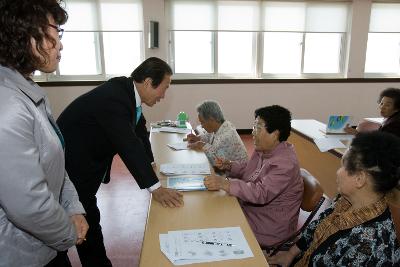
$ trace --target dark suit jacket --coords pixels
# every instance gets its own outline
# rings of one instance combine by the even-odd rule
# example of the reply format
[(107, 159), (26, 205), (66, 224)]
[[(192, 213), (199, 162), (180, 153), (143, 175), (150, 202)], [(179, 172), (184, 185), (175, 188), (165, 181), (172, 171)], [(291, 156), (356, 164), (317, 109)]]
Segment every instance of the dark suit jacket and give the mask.
[(397, 112), (385, 120), (379, 130), (386, 132), (391, 133), (399, 137), (400, 137), (400, 112)]
[(105, 182), (109, 181), (112, 160), (115, 154), (119, 155), (137, 182), (140, 188), (147, 188), (157, 183), (158, 179), (151, 165), (153, 157), (146, 127), (146, 120), (142, 114), (136, 126), (136, 103), (132, 78), (118, 77), (110, 80), (74, 100), (62, 113), (57, 121), (65, 140), (66, 148), (66, 168), (79, 193), (81, 187), (90, 190), (97, 191), (106, 171)]

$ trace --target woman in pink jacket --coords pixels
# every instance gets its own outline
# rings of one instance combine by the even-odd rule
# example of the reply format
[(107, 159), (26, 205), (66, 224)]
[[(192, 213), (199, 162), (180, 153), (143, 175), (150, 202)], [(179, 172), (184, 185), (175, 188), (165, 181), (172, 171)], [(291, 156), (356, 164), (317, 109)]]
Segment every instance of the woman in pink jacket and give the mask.
[(296, 231), (300, 206), (303, 192), (303, 183), (300, 173), (299, 165), (293, 145), (286, 142), (291, 130), (291, 114), (287, 109), (277, 105), (258, 108), (255, 112), (255, 120), (252, 133), (255, 147), (255, 151), (248, 162), (241, 163), (218, 159), (216, 163), (217, 167), (228, 171), (228, 178), (212, 175), (205, 178), (205, 186), (210, 190), (223, 190), (232, 195), (237, 197), (252, 229), (261, 246), (272, 246), (282, 241)]

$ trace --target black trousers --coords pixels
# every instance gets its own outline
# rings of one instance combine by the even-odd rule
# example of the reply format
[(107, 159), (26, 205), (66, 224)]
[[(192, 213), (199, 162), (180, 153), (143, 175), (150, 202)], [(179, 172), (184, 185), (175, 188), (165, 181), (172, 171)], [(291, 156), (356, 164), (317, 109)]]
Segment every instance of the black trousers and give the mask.
[(56, 257), (46, 265), (44, 266), (47, 267), (71, 267), (71, 264), (67, 255), (67, 251), (61, 251), (63, 252), (58, 252)]
[(86, 212), (86, 219), (89, 225), (89, 229), (86, 236), (86, 240), (80, 245), (76, 246), (82, 266), (83, 267), (106, 267), (112, 266), (112, 264), (108, 257), (107, 258), (100, 222), (100, 212), (98, 208), (96, 194), (102, 181), (96, 181), (91, 184), (82, 184), (78, 181), (74, 179), (71, 179), (75, 186), (79, 196), (79, 198)]

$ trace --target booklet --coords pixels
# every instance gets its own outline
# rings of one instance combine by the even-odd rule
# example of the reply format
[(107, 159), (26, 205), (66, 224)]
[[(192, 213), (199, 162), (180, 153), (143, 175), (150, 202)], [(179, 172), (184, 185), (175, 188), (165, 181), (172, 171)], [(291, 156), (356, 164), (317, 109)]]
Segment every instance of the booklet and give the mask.
[(329, 117), (326, 129), (326, 134), (345, 134), (344, 128), (349, 124), (351, 123), (351, 117), (346, 115), (331, 115)]
[(191, 191), (202, 190), (206, 190), (206, 188), (204, 185), (204, 179), (203, 175), (198, 177), (167, 177), (167, 188), (175, 189), (181, 191)]

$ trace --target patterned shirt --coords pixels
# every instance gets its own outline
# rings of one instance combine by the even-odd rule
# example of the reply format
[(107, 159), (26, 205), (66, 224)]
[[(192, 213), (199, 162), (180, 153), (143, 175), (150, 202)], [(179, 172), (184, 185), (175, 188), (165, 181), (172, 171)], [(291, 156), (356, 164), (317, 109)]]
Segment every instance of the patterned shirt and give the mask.
[[(367, 266), (379, 267), (388, 266), (400, 266), (400, 247), (396, 237), (395, 229), (388, 207), (382, 214), (375, 218), (353, 228), (340, 231), (332, 235), (315, 250), (311, 255), (309, 266), (358, 266), (362, 267)], [(334, 210), (334, 204), (322, 213), (317, 220), (313, 221), (306, 229), (297, 243), (297, 245), (303, 253), (312, 244), (314, 233), (318, 224)]]
[(248, 157), (246, 149), (241, 139), (232, 123), (226, 120), (219, 128), (216, 133), (210, 133), (200, 134), (200, 140), (206, 143), (203, 147), (204, 152), (213, 166), (216, 157), (222, 158), (227, 160), (243, 162), (248, 160)]

